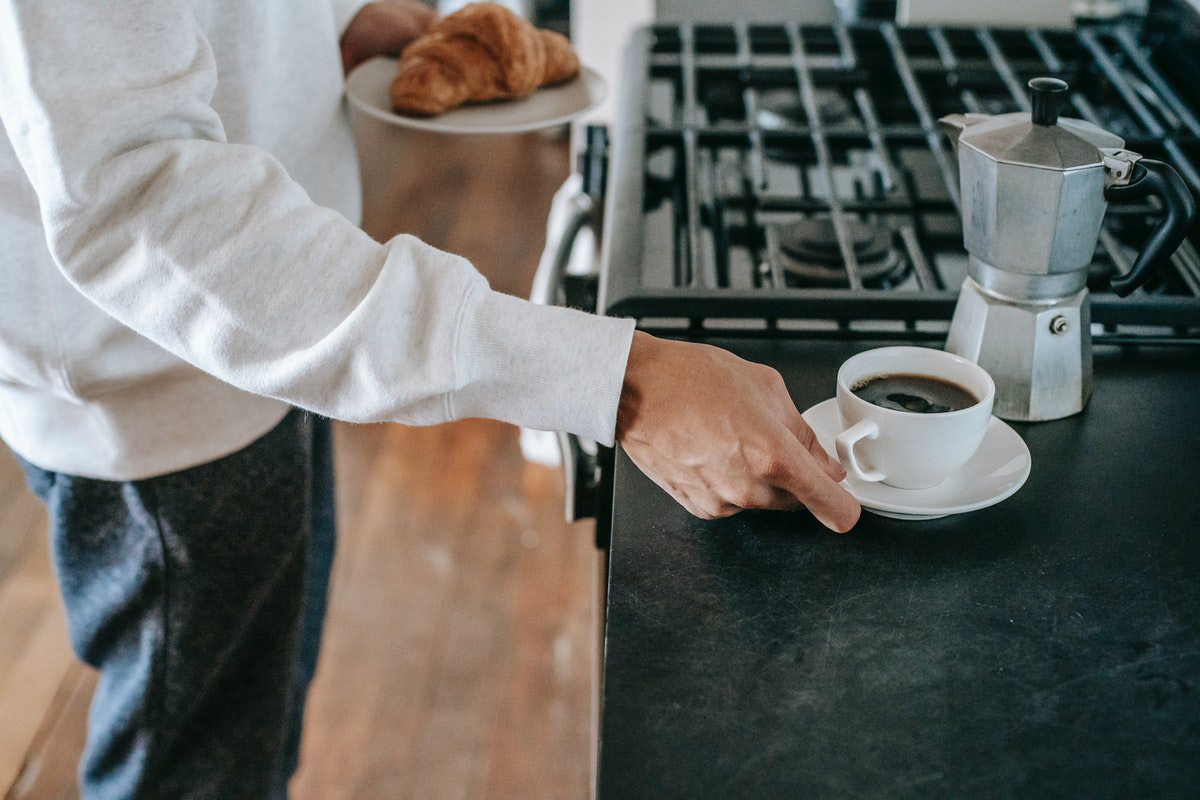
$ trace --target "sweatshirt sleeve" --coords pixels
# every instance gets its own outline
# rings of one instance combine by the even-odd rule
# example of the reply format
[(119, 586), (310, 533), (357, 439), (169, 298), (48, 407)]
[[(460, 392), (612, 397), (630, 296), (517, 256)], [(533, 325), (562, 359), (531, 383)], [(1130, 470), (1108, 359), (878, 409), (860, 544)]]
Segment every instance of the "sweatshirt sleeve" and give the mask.
[(424, 425), (466, 416), (484, 416), (536, 428), (570, 431), (611, 443), (616, 410), (633, 323), (541, 306), (497, 294), (468, 262), (405, 236), (378, 244), (342, 216), (313, 202), (268, 152), (228, 141), (212, 101), (218, 77), (212, 48), (184, 0), (128, 0), (117, 4), (74, 0), (0, 0), (0, 116), (38, 199), (51, 253), (69, 281), (108, 314), (177, 356), (240, 388), (348, 421), (396, 421)]

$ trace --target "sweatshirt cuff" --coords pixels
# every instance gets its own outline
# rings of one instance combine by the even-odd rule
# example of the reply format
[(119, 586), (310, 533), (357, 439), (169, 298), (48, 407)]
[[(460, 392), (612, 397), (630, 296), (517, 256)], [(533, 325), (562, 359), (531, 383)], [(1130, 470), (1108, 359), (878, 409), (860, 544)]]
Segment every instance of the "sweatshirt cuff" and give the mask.
[(488, 417), (539, 430), (566, 431), (611, 447), (615, 437), (616, 414), (635, 325), (633, 320), (600, 316), (568, 308), (540, 305), (481, 287), (460, 328), (457, 367), (459, 389), (451, 398), (452, 417)]

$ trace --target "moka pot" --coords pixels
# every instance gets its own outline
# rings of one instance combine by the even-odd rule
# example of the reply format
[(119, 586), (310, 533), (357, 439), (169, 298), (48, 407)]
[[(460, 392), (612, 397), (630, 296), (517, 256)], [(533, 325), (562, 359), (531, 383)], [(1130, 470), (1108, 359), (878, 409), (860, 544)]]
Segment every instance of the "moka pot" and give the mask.
[(1008, 420), (1051, 420), (1075, 414), (1085, 407), (1092, 391), (1092, 353), (1087, 278), (1108, 203), (1133, 202), (1157, 196), (1164, 214), (1128, 272), (1111, 279), (1112, 290), (1124, 297), (1143, 284), (1180, 245), (1195, 214), (1195, 203), (1178, 173), (1170, 166), (1126, 150), (1122, 138), (1083, 120), (1058, 117), (1068, 84), (1052, 77), (1030, 80), (1032, 111), (1000, 115), (956, 114), (941, 119), (954, 139), (958, 161), (964, 244), (969, 255), (968, 276), (961, 287), (945, 349), (983, 365), (996, 382), (994, 414)]

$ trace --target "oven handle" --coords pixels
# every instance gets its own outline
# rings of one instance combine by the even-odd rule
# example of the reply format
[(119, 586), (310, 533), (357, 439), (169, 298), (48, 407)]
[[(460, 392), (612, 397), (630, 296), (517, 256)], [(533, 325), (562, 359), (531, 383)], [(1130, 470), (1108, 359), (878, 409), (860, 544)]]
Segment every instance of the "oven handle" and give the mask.
[(562, 305), (565, 301), (564, 280), (578, 235), (583, 228), (591, 226), (594, 221), (596, 204), (593, 198), (576, 187), (576, 176), (572, 176), (559, 191), (552, 209), (548, 223), (546, 245), (533, 279), (530, 297), (532, 302), (544, 305)]

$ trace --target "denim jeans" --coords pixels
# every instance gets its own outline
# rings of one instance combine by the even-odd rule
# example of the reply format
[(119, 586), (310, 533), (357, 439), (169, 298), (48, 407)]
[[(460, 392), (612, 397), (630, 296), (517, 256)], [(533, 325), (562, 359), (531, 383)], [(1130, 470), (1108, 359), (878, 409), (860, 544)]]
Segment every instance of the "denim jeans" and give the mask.
[(79, 775), (83, 800), (283, 798), (297, 763), (304, 698), (315, 669), (334, 547), (331, 439), (329, 421), (294, 410), (271, 432), (237, 453), (184, 471), (144, 480), (111, 482), (53, 473), (23, 463), (30, 488), (48, 505), (53, 560), (65, 605), (70, 642), (78, 658), (100, 670)]

